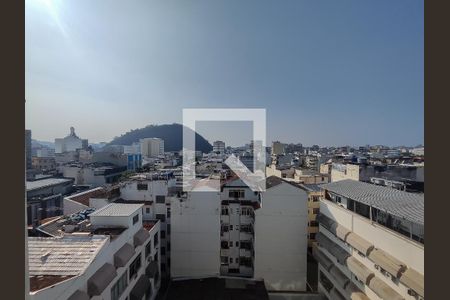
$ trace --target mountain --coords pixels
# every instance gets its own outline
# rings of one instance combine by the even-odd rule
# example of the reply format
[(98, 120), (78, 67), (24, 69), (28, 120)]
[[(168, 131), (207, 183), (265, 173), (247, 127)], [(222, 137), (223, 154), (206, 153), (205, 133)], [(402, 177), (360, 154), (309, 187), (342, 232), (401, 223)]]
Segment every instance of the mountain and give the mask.
[[(175, 123), (174, 124), (154, 125), (150, 125), (140, 129), (132, 130), (120, 136), (113, 139), (108, 145), (130, 145), (135, 142), (137, 142), (141, 139), (146, 138), (160, 138), (164, 140), (165, 151), (178, 151), (182, 150), (183, 138), (183, 125)], [(206, 153), (212, 151), (212, 145), (207, 140), (197, 133), (195, 133), (196, 143), (196, 150)]]
[(40, 141), (32, 139), (32, 147), (38, 148), (45, 147), (53, 149), (55, 148), (55, 146), (53, 142), (44, 141)]

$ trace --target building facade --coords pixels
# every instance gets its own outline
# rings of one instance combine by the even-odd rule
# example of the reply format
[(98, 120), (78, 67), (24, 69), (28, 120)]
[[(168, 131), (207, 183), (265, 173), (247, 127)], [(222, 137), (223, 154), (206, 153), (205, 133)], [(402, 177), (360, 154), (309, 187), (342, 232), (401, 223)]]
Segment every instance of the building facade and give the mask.
[[(110, 204), (90, 214), (89, 218), (76, 223), (70, 218), (62, 219), (43, 226), (43, 231), (49, 230), (49, 237), (28, 237), (30, 292), (29, 298), (38, 300), (69, 299), (93, 299), (130, 300), (155, 299), (160, 286), (159, 254), (158, 250), (159, 238), (159, 222), (148, 223), (142, 221), (142, 205), (134, 204)], [(58, 238), (51, 235), (58, 224), (64, 224), (61, 228), (63, 232)]]
[(312, 251), (319, 263), (319, 291), (331, 299), (402, 299), (415, 300), (424, 298), (424, 224), (423, 214), (424, 210), (423, 196), (352, 180), (345, 180), (323, 185), (324, 197), (320, 200), (319, 231), (317, 237), (317, 246)]
[(70, 127), (70, 131), (69, 135), (63, 138), (59, 138), (55, 139), (55, 153), (61, 153), (75, 151), (79, 149), (87, 149), (88, 145), (88, 140), (86, 139), (81, 139), (76, 135), (74, 127)]
[(213, 144), (213, 152), (221, 154), (225, 153), (225, 143), (222, 141), (214, 141)]
[(143, 157), (156, 157), (164, 154), (164, 140), (163, 140), (159, 138), (145, 138), (140, 140), (140, 151)]

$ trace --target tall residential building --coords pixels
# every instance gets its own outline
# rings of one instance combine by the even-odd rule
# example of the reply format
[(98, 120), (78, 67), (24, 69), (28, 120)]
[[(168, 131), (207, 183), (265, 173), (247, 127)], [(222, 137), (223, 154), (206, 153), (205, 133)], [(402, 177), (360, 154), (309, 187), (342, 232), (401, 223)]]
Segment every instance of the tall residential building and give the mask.
[(222, 141), (214, 141), (213, 144), (213, 152), (217, 153), (222, 154), (225, 152), (225, 143)]
[(265, 192), (254, 192), (239, 179), (231, 178), (222, 183), (220, 193), (200, 183), (194, 190), (178, 197), (173, 197), (171, 203), (172, 212), (171, 259), (171, 278), (193, 278), (215, 276), (225, 276), (263, 279), (268, 291), (306, 291), (307, 241), (307, 192), (300, 187), (273, 176), (267, 179)]
[(144, 157), (156, 157), (164, 154), (164, 140), (163, 140), (159, 138), (145, 138), (140, 140), (140, 147), (141, 155)]
[(272, 143), (272, 155), (280, 155), (285, 153), (285, 145), (282, 143), (278, 141), (276, 141)]
[(56, 138), (55, 141), (55, 153), (59, 153), (70, 152), (75, 151), (79, 149), (87, 149), (88, 145), (88, 140), (86, 139), (81, 139), (76, 135), (74, 127), (70, 127), (70, 131), (69, 135), (63, 138)]
[(25, 130), (25, 146), (26, 164), (26, 169), (31, 169), (32, 167), (32, 135), (31, 130)]
[(329, 299), (395, 299), (416, 300), (424, 298), (424, 196), (348, 179), (332, 183), (322, 185), (324, 196), (320, 201), (319, 232), (316, 237), (318, 244), (313, 249), (313, 253), (319, 263), (319, 291)]
[(316, 236), (319, 231), (319, 223), (317, 217), (319, 215), (320, 207), (320, 199), (324, 194), (323, 190), (316, 184), (303, 184), (303, 186), (306, 190), (308, 194), (308, 250), (311, 251), (313, 246), (316, 241)]
[(44, 237), (28, 237), (28, 248), (30, 288), (29, 298), (33, 300), (80, 299), (107, 299), (116, 300), (155, 299), (160, 286), (159, 225), (159, 221), (146, 222), (142, 220), (142, 204), (110, 204), (94, 211), (84, 212), (50, 221), (40, 226), (39, 230)]

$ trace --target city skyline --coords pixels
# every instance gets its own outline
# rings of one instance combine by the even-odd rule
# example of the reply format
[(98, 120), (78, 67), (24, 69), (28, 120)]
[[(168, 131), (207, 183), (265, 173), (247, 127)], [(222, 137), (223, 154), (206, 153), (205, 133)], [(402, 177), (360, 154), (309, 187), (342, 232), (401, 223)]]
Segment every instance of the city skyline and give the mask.
[[(182, 108), (267, 108), (267, 140), (298, 141), (306, 145), (356, 145), (375, 144), (415, 146), (423, 143), (423, 1), (407, 1), (363, 3), (354, 1), (345, 5), (327, 1), (316, 3), (287, 2), (282, 5), (262, 2), (192, 3), (136, 3), (124, 5), (114, 0), (107, 3), (47, 1), (26, 1), (26, 127), (33, 131), (33, 139), (50, 141), (66, 135), (69, 127), (74, 126), (82, 137), (94, 142), (109, 141), (131, 129), (153, 124), (182, 123)], [(211, 133), (205, 133), (211, 143)]]

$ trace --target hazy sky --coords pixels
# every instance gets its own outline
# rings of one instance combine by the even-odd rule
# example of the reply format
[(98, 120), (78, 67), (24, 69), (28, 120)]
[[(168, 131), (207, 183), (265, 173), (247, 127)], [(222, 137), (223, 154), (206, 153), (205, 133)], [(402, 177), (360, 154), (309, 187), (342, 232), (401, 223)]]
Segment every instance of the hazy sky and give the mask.
[[(365, 144), (415, 145), (423, 142), (424, 70), (423, 1), (408, 0), (348, 1), (286, 1), (180, 1), (158, 1), (26, 0), (26, 127), (32, 130), (33, 138), (50, 141), (68, 134), (70, 126), (74, 126), (78, 135), (93, 142), (106, 141), (129, 130), (152, 124), (182, 122), (182, 108), (267, 108), (267, 140), (325, 145)], [(203, 127), (201, 132), (209, 140), (222, 139), (227, 134), (216, 134), (214, 128)], [(232, 130), (237, 140), (248, 140), (249, 131)]]

